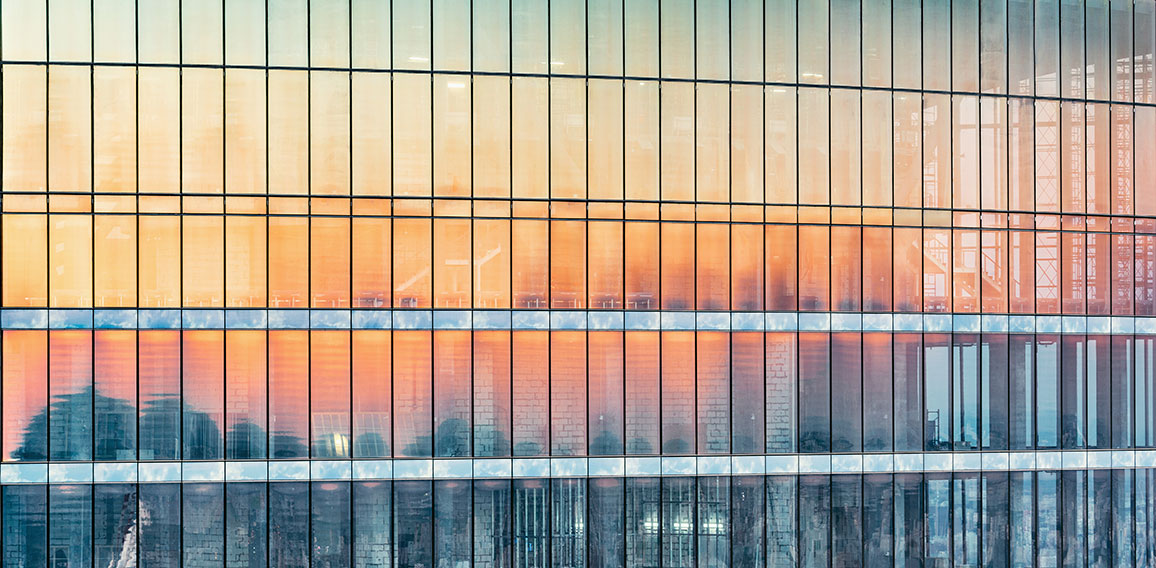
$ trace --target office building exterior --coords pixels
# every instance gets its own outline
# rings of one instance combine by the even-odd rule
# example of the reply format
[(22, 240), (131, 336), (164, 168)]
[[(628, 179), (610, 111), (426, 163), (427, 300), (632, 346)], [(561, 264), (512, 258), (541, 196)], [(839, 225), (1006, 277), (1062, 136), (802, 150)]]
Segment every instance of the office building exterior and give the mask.
[(393, 567), (1152, 566), (1156, 554), (1156, 1), (1130, 0), (2, 0), (0, 11), (0, 554), (4, 567)]

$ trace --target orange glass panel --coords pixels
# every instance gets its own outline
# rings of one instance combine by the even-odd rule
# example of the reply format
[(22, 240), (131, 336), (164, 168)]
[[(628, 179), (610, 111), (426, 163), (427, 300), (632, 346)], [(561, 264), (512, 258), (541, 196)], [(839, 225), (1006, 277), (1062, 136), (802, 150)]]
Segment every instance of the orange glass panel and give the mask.
[(1111, 235), (1103, 233), (1088, 233), (1086, 251), (1087, 256), (1086, 267), (1087, 303), (1087, 314), (1111, 314), (1112, 260)]
[(863, 309), (867, 311), (887, 311), (891, 309), (892, 299), (892, 254), (891, 227), (862, 227), (862, 233)]
[(431, 286), (432, 236), (430, 219), (395, 219), (393, 226), (393, 307), (413, 308), (430, 306)]
[(353, 330), (352, 335), (352, 349), (353, 413), (352, 417), (353, 445), (353, 456), (359, 458), (390, 456), (392, 401), (391, 332), (387, 330)]
[(861, 306), (862, 236), (862, 228), (853, 226), (832, 226), (831, 231), (831, 305), (833, 310), (842, 311), (859, 311)]
[(697, 453), (703, 454), (726, 453), (730, 452), (731, 392), (730, 359), (730, 332), (698, 332), (695, 357), (696, 378), (695, 385), (697, 402), (695, 406), (697, 430)]
[(635, 222), (626, 222), (625, 227), (625, 289), (627, 309), (657, 309), (659, 305), (659, 254), (660, 246), (659, 241), (660, 227), (658, 223)]
[(823, 311), (829, 309), (830, 287), (831, 252), (829, 228), (822, 226), (799, 226), (799, 261), (798, 266), (799, 310)]
[(661, 166), (660, 179), (661, 199), (667, 201), (692, 201), (695, 196), (694, 183), (695, 179), (694, 114), (694, 84), (686, 83), (662, 83), (661, 88), (660, 107), (661, 129), (660, 162)]
[(661, 227), (661, 262), (660, 267), (661, 309), (692, 309), (694, 294), (694, 227), (691, 223), (676, 223), (662, 222)]
[(432, 356), (431, 331), (397, 330), (393, 336), (393, 395), (395, 456), (418, 457), (432, 456)]
[(179, 331), (141, 330), (138, 335), (139, 354), (138, 389), (140, 404), (139, 416), (141, 437), (139, 441), (139, 455), (141, 460), (168, 459), (179, 459), (181, 447), (181, 339)]
[(225, 244), (227, 252), (224, 259), (225, 267), (225, 302), (227, 307), (266, 307), (267, 274), (267, 221), (265, 217), (230, 215), (225, 217)]
[(395, 195), (408, 195), (431, 196), (432, 160), (432, 146), (431, 142), (432, 122), (431, 118), (432, 100), (431, 75), (398, 74), (393, 76), (393, 157), (394, 173), (393, 186)]
[(545, 221), (514, 219), (511, 225), (511, 246), (513, 307), (518, 308), (546, 308), (549, 282), (549, 225)]
[(696, 86), (695, 107), (695, 197), (696, 201), (724, 202), (730, 200), (730, 105), (729, 86), (723, 84), (701, 83)]
[(474, 219), (473, 224), (473, 306), (477, 308), (510, 308), (510, 221), (501, 219)]
[(1136, 261), (1134, 253), (1135, 242), (1133, 235), (1111, 235), (1111, 293), (1111, 313), (1117, 315), (1128, 315), (1133, 314), (1135, 286), (1134, 281)]
[(952, 288), (952, 246), (951, 231), (946, 229), (941, 230), (925, 229), (923, 233), (922, 267), (923, 271), (923, 310), (930, 312), (947, 312), (951, 310)]
[(550, 355), (548, 331), (512, 331), (512, 408), (517, 409), (513, 416), (512, 452), (516, 456), (531, 456), (546, 455), (550, 430), (550, 387), (548, 378), (550, 374), (549, 363)]
[(1082, 233), (1060, 232), (1061, 249), (1060, 266), (1062, 272), (1060, 292), (1062, 312), (1066, 314), (1083, 314), (1086, 310), (1087, 276), (1086, 234)]
[(662, 453), (678, 455), (692, 454), (695, 450), (696, 393), (695, 384), (695, 332), (661, 332), (661, 421)]
[(797, 281), (798, 227), (791, 225), (767, 225), (765, 229), (766, 297), (766, 309), (792, 311), (797, 309)]
[(181, 172), (183, 193), (222, 193), (224, 179), (223, 149), (224, 135), (224, 77), (221, 69), (186, 68), (182, 69), (181, 84)]
[(586, 413), (587, 396), (586, 389), (586, 332), (580, 331), (551, 331), (550, 346), (550, 377), (551, 455), (583, 455), (587, 450)]
[(53, 460), (92, 460), (92, 373), (93, 355), (92, 332), (87, 330), (54, 330), (49, 332), (49, 413), (47, 417), (52, 426), (48, 431), (50, 453), (49, 458)]
[[(264, 194), (267, 190), (267, 139), (266, 76), (264, 70), (248, 69), (227, 69), (225, 73), (225, 111), (224, 149), (226, 156), (224, 164), (225, 186), (226, 193), (241, 194)], [(264, 26), (257, 26), (262, 32)], [(264, 48), (261, 44), (262, 57)]]
[(512, 195), (521, 198), (545, 198), (549, 196), (549, 117), (549, 85), (546, 78), (530, 77), (514, 77), (512, 81), (511, 107), (513, 111), (511, 120), (512, 174)]
[(217, 216), (193, 216), (187, 215), (182, 217), (183, 247), (181, 258), (183, 266), (182, 273), (183, 305), (187, 307), (222, 307), (224, 303), (224, 267), (225, 263), (224, 244), (224, 218)]
[(48, 395), (48, 373), (47, 333), (43, 331), (19, 330), (5, 330), (3, 337), (3, 461), (40, 461), (48, 459), (48, 438), (46, 430)]
[(895, 311), (912, 312), (922, 310), (923, 287), (922, 246), (922, 231), (917, 228), (895, 228), (893, 234), (893, 299)]
[(133, 330), (97, 330), (93, 333), (94, 407), (95, 447), (94, 460), (130, 460), (136, 458), (137, 418), (137, 332)]
[(734, 453), (763, 453), (765, 446), (765, 424), (766, 406), (764, 370), (764, 334), (760, 332), (742, 332), (730, 334), (730, 355), (731, 359), (729, 397), (731, 408), (730, 451)]
[(219, 459), (223, 456), (224, 396), (224, 332), (219, 330), (182, 331), (182, 379), (184, 449), (182, 459)]
[(267, 408), (267, 332), (260, 330), (227, 330), (225, 334), (225, 437), (226, 459), (260, 459), (266, 457)]
[(567, 79), (553, 78), (550, 82), (549, 94), (550, 104), (550, 140), (549, 153), (550, 194), (551, 198), (585, 198), (587, 194), (586, 187), (586, 122), (586, 81), (582, 79)]
[(953, 298), (952, 309), (957, 312), (968, 313), (977, 313), (980, 307), (981, 285), (982, 275), (980, 233), (974, 230), (957, 230), (953, 231), (952, 270)]
[(473, 456), (510, 456), (511, 445), (511, 336), (509, 331), (474, 331), (473, 336), (473, 419), (474, 425)]
[(17, 215), (9, 214), (3, 216), (3, 305), (9, 307), (42, 307), (47, 305), (48, 288), (47, 219), (45, 215)]
[(351, 456), (350, 423), (351, 386), (350, 377), (350, 333), (344, 330), (310, 331), (310, 405), (312, 436), (312, 458), (347, 458)]
[(308, 458), (307, 442), (309, 434), (308, 412), (309, 408), (309, 331), (271, 330), (268, 334), (268, 382), (269, 458)]
[(180, 307), (181, 268), (180, 237), (180, 218), (172, 216), (141, 216), (137, 219), (139, 234), (139, 302), (141, 307)]
[(49, 236), (49, 262), (50, 284), (49, 303), (50, 307), (91, 307), (93, 280), (92, 217), (87, 215), (54, 215), (50, 217)]
[(655, 454), (659, 452), (659, 414), (660, 400), (659, 377), (659, 332), (653, 331), (625, 331), (625, 386), (626, 394), (625, 403), (626, 453), (631, 454)]
[(312, 71), (310, 75), (310, 96), (309, 100), (310, 122), (309, 132), (310, 138), (310, 194), (315, 195), (350, 195), (350, 75), (344, 72)]
[(1021, 231), (1010, 231), (1009, 237), (1008, 268), (1009, 266), (1008, 281), (1009, 311), (1015, 313), (1032, 313), (1035, 309), (1035, 237), (1033, 233)]
[(471, 304), (470, 296), (471, 286), (471, 224), (469, 219), (450, 219), (440, 218), (434, 220), (433, 248), (434, 258), (433, 265), (434, 307), (443, 308), (469, 308)]
[(350, 222), (348, 218), (334, 217), (311, 217), (310, 276), (311, 306), (317, 308), (348, 308), (350, 291)]
[(464, 330), (439, 330), (433, 332), (434, 338), (434, 385), (434, 455), (440, 457), (461, 457), (470, 455), (471, 421), (471, 332)]
[(1060, 313), (1060, 234), (1055, 232), (1039, 232), (1035, 234), (1035, 262), (1036, 312), (1041, 313)]
[(590, 79), (588, 83), (588, 115), (587, 119), (588, 137), (587, 146), (588, 196), (592, 199), (623, 199), (624, 161), (623, 83), (618, 80)]
[(659, 155), (659, 83), (655, 81), (626, 81), (624, 86), (625, 92), (625, 124), (624, 128), (625, 146), (625, 195), (627, 199), (644, 200), (656, 200), (659, 195)]
[(352, 303), (353, 307), (386, 307), (390, 305), (391, 291), (391, 268), (392, 242), (391, 220), (386, 218), (352, 218), (353, 239), (352, 256)]
[(471, 83), (467, 78), (455, 75), (436, 75), (433, 80), (433, 179), (435, 196), (470, 196), (472, 188), (471, 177)]
[(309, 106), (308, 74), (303, 71), (271, 70), (268, 74), (267, 100), (268, 118), (268, 185), (270, 194), (285, 195), (306, 195), (309, 178), (309, 147), (308, 130)]
[[(391, 113), (381, 110), (391, 107), (390, 73), (353, 73), (352, 78), (352, 191), (354, 195), (370, 195), (389, 196), (392, 190), (390, 177), (392, 164), (391, 131)], [(386, 34), (386, 45), (388, 45), (388, 34)], [(385, 6), (387, 14), (390, 6)]]
[(275, 308), (308, 307), (309, 265), (309, 227), (306, 219), (299, 217), (268, 217), (268, 244), (269, 266), (268, 271), (269, 307)]
[(48, 79), (48, 190), (62, 192), (92, 192), (92, 81), (90, 69), (85, 66), (51, 66)]
[(551, 306), (555, 308), (580, 309), (585, 306), (586, 292), (586, 223), (582, 221), (563, 221), (555, 220), (550, 223), (550, 258)]
[(98, 215), (93, 218), (93, 248), (92, 253), (94, 306), (99, 307), (127, 307), (136, 305), (137, 297), (136, 289), (137, 283), (137, 218), (132, 216), (112, 216)]
[(589, 455), (611, 455), (622, 454), (624, 447), (623, 441), (624, 415), (623, 403), (624, 391), (624, 377), (623, 332), (591, 331), (587, 337), (589, 356), (588, 381), (589, 395), (588, 399), (589, 447)]
[(616, 221), (612, 222), (591, 222), (587, 224), (588, 235), (587, 240), (589, 295), (588, 306), (592, 309), (622, 309), (623, 271), (623, 223)]
[(746, 224), (732, 224), (730, 228), (731, 243), (730, 253), (731, 257), (730, 280), (731, 308), (738, 310), (762, 310), (764, 299), (764, 253), (763, 249), (764, 231), (762, 225)]
[[(473, 196), (478, 197), (509, 197), (511, 174), (511, 130), (510, 79), (506, 77), (473, 76), (474, 94), (472, 120), (473, 148)], [(478, 17), (489, 10), (481, 10), (474, 16)]]
[(128, 67), (96, 67), (93, 72), (93, 133), (94, 155), (94, 189), (98, 192), (136, 192), (137, 163), (136, 146), (136, 98), (137, 92), (136, 69)]
[(985, 313), (1002, 313), (1008, 311), (1008, 277), (1009, 273), (1008, 246), (1008, 233), (1004, 231), (984, 231), (980, 233), (981, 245), (981, 255), (979, 264), (982, 307), (981, 311)]
[(696, 270), (696, 307), (700, 310), (728, 310), (730, 306), (730, 226), (720, 223), (697, 223), (696, 228), (695, 266)]

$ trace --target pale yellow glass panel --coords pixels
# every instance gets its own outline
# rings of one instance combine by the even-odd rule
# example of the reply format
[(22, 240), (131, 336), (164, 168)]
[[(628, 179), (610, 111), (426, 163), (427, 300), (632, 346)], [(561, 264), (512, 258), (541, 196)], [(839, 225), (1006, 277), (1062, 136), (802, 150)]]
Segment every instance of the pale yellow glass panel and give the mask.
[(469, 196), (471, 192), (471, 172), (470, 149), (471, 131), (470, 106), (471, 100), (470, 89), (471, 85), (468, 77), (455, 75), (438, 75), (433, 78), (433, 154), (434, 196)]
[(624, 0), (587, 0), (588, 21), (587, 26), (588, 40), (587, 55), (590, 74), (616, 76), (622, 74), (624, 61), (623, 52), (623, 19), (624, 13), (623, 6)]
[(766, 144), (765, 153), (765, 198), (767, 203), (781, 203), (792, 204), (798, 202), (798, 181), (797, 145), (791, 142), (796, 140), (797, 125), (796, 120), (797, 109), (796, 90), (790, 87), (777, 87), (767, 86), (764, 98), (765, 103), (764, 126)]
[(696, 100), (695, 127), (695, 170), (696, 178), (695, 199), (699, 201), (726, 202), (730, 197), (730, 176), (729, 86), (722, 84), (705, 84), (699, 84)]
[(183, 64), (221, 64), (223, 57), (223, 2), (200, 0), (181, 0), (181, 39), (182, 43), (181, 56)]
[(548, 196), (549, 180), (548, 165), (550, 161), (548, 156), (549, 120), (549, 88), (546, 78), (514, 77), (512, 84), (512, 130), (513, 170), (512, 193), (515, 198), (544, 198)]
[(225, 294), (227, 307), (264, 307), (266, 303), (267, 280), (266, 276), (267, 258), (266, 218), (257, 216), (229, 215), (225, 220)]
[(471, 286), (471, 228), (469, 219), (435, 219), (433, 239), (433, 268), (434, 308), (469, 308), (471, 304), (470, 296)]
[(231, 65), (263, 65), (265, 61), (266, 39), (265, 0), (228, 0), (225, 4), (225, 63)]
[(310, 242), (310, 275), (311, 307), (320, 308), (350, 308), (350, 222), (348, 218), (314, 217), (311, 221)]
[(310, 103), (311, 123), (310, 127), (311, 195), (349, 195), (350, 179), (350, 87), (348, 74), (333, 72), (313, 72), (310, 85), (311, 96)]
[(510, 98), (511, 94), (510, 79), (505, 77), (474, 76), (474, 85), (473, 139), (473, 196), (478, 197), (510, 197), (511, 154), (510, 127)]
[(217, 69), (184, 68), (182, 74), (182, 123), (181, 127), (182, 147), (182, 193), (222, 193), (223, 175), (223, 72)]
[(93, 5), (94, 61), (103, 62), (136, 62), (136, 0), (94, 0)]
[(307, 193), (308, 169), (308, 77), (304, 71), (270, 71), (268, 75), (268, 106), (269, 194), (303, 195)]
[(762, 0), (739, 0), (730, 4), (730, 36), (731, 52), (729, 64), (732, 80), (760, 82), (764, 77), (764, 16), (766, 8)]
[(764, 16), (765, 20), (764, 46), (765, 60), (765, 77), (766, 81), (785, 82), (792, 82), (796, 80), (798, 63), (797, 40), (798, 9), (796, 0), (766, 0)]
[(952, 187), (951, 170), (952, 163), (951, 146), (952, 139), (951, 116), (952, 107), (950, 95), (928, 94), (923, 97), (923, 140), (922, 144), (923, 166), (923, 207), (944, 208), (951, 207), (952, 201), (951, 191)]
[(310, 27), (309, 35), (310, 55), (310, 64), (314, 67), (348, 67), (350, 62), (350, 9), (349, 0), (311, 0), (309, 9)]
[(92, 172), (92, 121), (91, 80), (89, 67), (54, 66), (49, 69), (49, 190), (64, 192), (91, 192)]
[(52, 215), (49, 222), (49, 307), (92, 307), (93, 291), (93, 268), (92, 217), (88, 215)]
[(695, 162), (694, 131), (694, 83), (672, 83), (668, 82), (661, 85), (661, 199), (665, 201), (689, 201), (694, 199)]
[(5, 191), (44, 191), (46, 186), (46, 71), (44, 67), (5, 65), (3, 71), (3, 182)]
[(134, 192), (136, 187), (136, 72), (133, 68), (111, 67), (94, 67), (93, 72), (93, 99), (94, 189), (98, 192)]
[(430, 69), (431, 45), (431, 9), (430, 0), (408, 0), (403, 2), (394, 3), (392, 7), (393, 67), (399, 69)]
[(137, 2), (137, 30), (139, 59), (140, 63), (169, 63), (174, 64), (180, 62), (180, 0), (150, 0)]
[(1008, 117), (1006, 100), (985, 97), (980, 99), (979, 111), (980, 123), (979, 155), (980, 171), (980, 206), (984, 209), (1002, 210), (1007, 208), (1008, 198), (1008, 183), (1010, 168), (1008, 160)]
[(626, 56), (626, 75), (642, 77), (657, 77), (659, 70), (659, 0), (624, 0), (624, 41)]
[(391, 194), (391, 181), (390, 177), (392, 166), (391, 133), (391, 113), (383, 111), (391, 106), (390, 74), (385, 73), (353, 73), (352, 78), (352, 191), (354, 195), (387, 196)]
[(862, 201), (865, 206), (890, 206), (892, 202), (892, 100), (890, 92), (864, 90), (862, 94), (862, 136), (863, 180)]
[(798, 146), (799, 158), (799, 204), (814, 205), (830, 203), (830, 136), (829, 125), (830, 99), (827, 89), (803, 88), (799, 90)]
[(920, 149), (921, 133), (921, 100), (918, 94), (895, 93), (893, 100), (893, 112), (894, 122), (892, 143), (893, 153), (893, 201), (895, 206), (904, 207), (919, 207), (921, 203), (921, 186), (922, 164)]
[[(433, 0), (433, 68), (437, 70), (449, 70), (468, 71), (471, 66), (471, 0)], [(484, 34), (495, 33), (499, 30), (482, 29), (478, 32)]]
[(224, 307), (224, 235), (223, 218), (218, 216), (186, 216), (182, 219), (182, 254), (183, 306), (188, 307)]
[(3, 59), (10, 61), (45, 61), (47, 54), (47, 9), (46, 0), (16, 0), (3, 2), (0, 6), (0, 15)]
[(138, 131), (139, 191), (153, 193), (178, 193), (180, 176), (180, 78), (178, 69), (158, 68), (139, 68), (138, 73), (138, 100), (150, 102), (144, 105), (138, 105)]
[(510, 221), (503, 219), (474, 219), (473, 254), (473, 279), (474, 285), (473, 302), (474, 308), (510, 308)]
[(356, 68), (385, 69), (390, 68), (390, 51), (391, 37), (390, 16), (391, 4), (377, 0), (351, 0), (352, 66)]
[(695, 0), (663, 0), (658, 11), (660, 22), (660, 70), (662, 78), (693, 78), (695, 61)]
[(268, 253), (269, 257), (268, 280), (269, 307), (276, 308), (308, 307), (309, 265), (309, 228), (307, 219), (299, 217), (270, 217), (268, 223)]
[(831, 142), (831, 203), (837, 205), (861, 205), (861, 118), (860, 95), (858, 90), (834, 89), (831, 92), (831, 120), (830, 127), (832, 131)]
[(432, 94), (431, 77), (427, 75), (397, 74), (394, 78), (393, 115), (394, 195), (431, 196), (432, 157), (431, 152), (431, 133), (432, 123), (431, 114)]
[(46, 215), (3, 215), (3, 305), (7, 307), (44, 307), (47, 303), (47, 244)]
[(623, 148), (623, 82), (616, 80), (601, 80), (591, 79), (587, 86), (589, 111), (588, 122), (589, 139), (587, 149), (589, 178), (588, 185), (588, 195), (590, 199), (622, 199), (624, 167)]
[(239, 69), (228, 69), (225, 73), (225, 164), (225, 193), (262, 194), (266, 191), (266, 90), (265, 72), (259, 70)]
[(627, 199), (638, 200), (658, 200), (659, 193), (659, 83), (655, 81), (626, 81), (624, 86), (625, 90), (625, 127), (625, 195)]
[(272, 66), (305, 66), (308, 62), (308, 27), (308, 0), (267, 0), (268, 22), (267, 26), (268, 32), (268, 63)]
[(116, 216), (96, 215), (93, 224), (93, 271), (94, 307), (131, 307), (137, 304), (137, 229), (135, 216)]
[(764, 151), (763, 115), (764, 107), (763, 86), (732, 85), (730, 95), (731, 99), (730, 120), (730, 163), (731, 181), (730, 200), (734, 202), (753, 203), (761, 202), (763, 198), (764, 173), (763, 169)]
[[(49, 0), (48, 5), (49, 39), (49, 60), (54, 61), (90, 61), (92, 57), (92, 14), (93, 0)], [(20, 2), (37, 3), (27, 0), (16, 0)]]
[(730, 53), (730, 16), (731, 8), (728, 2), (722, 1), (695, 2), (696, 15), (695, 20), (696, 74), (699, 79), (725, 80), (730, 79), (731, 58)]
[(538, 0), (511, 0), (510, 5), (511, 34), (512, 47), (511, 54), (513, 71), (521, 73), (548, 73), (549, 25), (548, 19), (549, 3)]
[(623, 223), (619, 221), (593, 221), (588, 224), (588, 269), (589, 295), (588, 306), (593, 309), (621, 309), (623, 305), (624, 266), (623, 261)]
[(139, 239), (139, 307), (180, 307), (181, 262), (180, 218), (173, 216), (140, 216), (138, 221)]
[(575, 79), (552, 79), (550, 89), (550, 193), (552, 198), (586, 198), (586, 99), (585, 80)]

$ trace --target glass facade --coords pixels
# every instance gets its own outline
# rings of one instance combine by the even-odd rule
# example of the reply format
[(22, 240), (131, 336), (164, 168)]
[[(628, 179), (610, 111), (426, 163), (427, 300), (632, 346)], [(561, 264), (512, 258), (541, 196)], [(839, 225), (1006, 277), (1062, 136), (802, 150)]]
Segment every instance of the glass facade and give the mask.
[(4, 566), (604, 567), (609, 566), (1118, 566), (1156, 563), (1156, 264), (1156, 0), (0, 0), (0, 546)]

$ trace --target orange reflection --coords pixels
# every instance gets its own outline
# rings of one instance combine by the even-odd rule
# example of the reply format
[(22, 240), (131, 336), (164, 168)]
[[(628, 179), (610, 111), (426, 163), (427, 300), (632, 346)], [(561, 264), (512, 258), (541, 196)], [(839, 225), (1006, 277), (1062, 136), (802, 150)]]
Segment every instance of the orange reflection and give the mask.
[(394, 440), (394, 456), (432, 456), (432, 355), (431, 332), (425, 331), (397, 330), (393, 336), (393, 376)]
[(354, 457), (386, 457), (390, 456), (392, 390), (391, 375), (391, 332), (384, 330), (354, 330), (352, 334), (352, 364), (353, 412), (352, 420)]
[(518, 456), (534, 456), (547, 454), (550, 403), (549, 390), (549, 337), (546, 331), (512, 331), (512, 408), (517, 409), (513, 417), (513, 455)]
[(353, 218), (352, 225), (354, 246), (352, 252), (352, 303), (354, 307), (385, 307), (390, 305), (391, 291), (391, 220), (378, 218)]
[(655, 454), (659, 452), (659, 347), (659, 332), (653, 331), (625, 331), (625, 380), (626, 400), (625, 417), (626, 439), (626, 452), (630, 454)]
[(433, 333), (434, 391), (433, 419), (435, 436), (434, 454), (439, 457), (448, 456), (460, 457), (470, 455), (471, 413), (471, 332), (460, 330), (438, 330)]
[(24, 330), (19, 331), (3, 331), (3, 461), (47, 460), (47, 433), (31, 431), (34, 419), (46, 410), (48, 401), (47, 366), (47, 332)]
[(271, 459), (308, 457), (308, 442), (309, 352), (309, 331), (271, 330), (268, 334), (268, 397), (269, 447), (268, 454)]
[(731, 421), (730, 333), (713, 331), (696, 333), (695, 358), (696, 375), (695, 379), (696, 400), (697, 454), (726, 453), (730, 451)]
[(266, 457), (267, 398), (266, 377), (267, 373), (266, 332), (258, 330), (230, 330), (225, 332), (225, 399), (226, 459), (257, 459)]
[(310, 274), (311, 306), (317, 308), (349, 308), (350, 280), (350, 221), (346, 218), (312, 217), (310, 235)]
[(182, 363), (183, 429), (185, 441), (183, 459), (219, 459), (223, 454), (222, 438), (224, 421), (224, 332), (219, 330), (182, 331)]
[(310, 331), (310, 393), (309, 400), (311, 417), (313, 457), (348, 458), (351, 454), (350, 427), (350, 335), (348, 331)]

